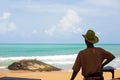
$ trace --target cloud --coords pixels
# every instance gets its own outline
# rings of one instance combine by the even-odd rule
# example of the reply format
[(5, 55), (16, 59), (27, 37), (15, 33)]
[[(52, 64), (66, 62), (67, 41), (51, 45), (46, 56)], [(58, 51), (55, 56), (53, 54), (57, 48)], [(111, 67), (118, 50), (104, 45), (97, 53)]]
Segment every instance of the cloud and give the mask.
[(90, 0), (76, 1), (78, 0), (74, 1), (76, 3), (70, 4), (71, 3), (62, 4), (58, 3), (54, 3), (54, 0), (52, 4), (52, 1), (51, 4), (45, 3), (47, 2), (41, 3), (39, 3), (39, 0), (38, 2), (39, 4), (36, 3), (37, 1), (33, 1), (31, 0), (29, 1), (22, 1), (22, 3), (20, 3), (12, 5), (11, 6), (12, 9), (18, 9), (30, 12), (39, 13), (43, 12), (48, 13), (60, 13), (58, 14), (62, 13), (62, 14), (69, 9), (72, 9), (76, 11), (81, 15), (86, 16), (110, 16), (119, 15), (119, 10), (117, 9), (120, 9), (120, 4), (119, 6), (120, 1), (118, 0)]
[(37, 34), (38, 32), (35, 28), (32, 32), (32, 34)]
[(50, 35), (58, 34), (67, 33), (65, 34), (70, 33), (72, 34), (77, 33), (81, 33), (82, 31), (82, 29), (78, 26), (81, 24), (82, 18), (79, 17), (76, 11), (69, 9), (71, 10), (68, 10), (66, 15), (64, 16), (63, 17), (59, 22), (58, 24), (54, 26), (49, 29), (45, 30), (45, 34), (46, 33)]
[(5, 12), (1, 15), (3, 16), (0, 16), (0, 20), (7, 19), (11, 16), (11, 13), (7, 12)]
[(38, 4), (40, 5), (36, 4), (29, 4), (23, 5), (17, 4), (19, 5), (14, 4), (16, 5), (12, 5), (11, 8), (15, 9), (19, 9), (24, 10), (31, 12), (51, 12), (52, 13), (56, 12), (59, 13), (57, 12), (61, 13), (65, 11), (69, 8), (73, 6), (66, 5), (56, 4)]
[(7, 30), (9, 31), (13, 31), (16, 30), (16, 25), (12, 22), (10, 22), (7, 26)]
[(57, 29), (57, 27), (55, 26), (53, 27), (49, 28), (51, 29), (46, 29), (45, 32), (46, 33), (50, 35), (53, 35)]
[(119, 6), (120, 0), (85, 0), (81, 2), (78, 2), (77, 6), (76, 4), (74, 8), (75, 8), (74, 11), (75, 9), (78, 13), (79, 12), (80, 15), (91, 16), (114, 16), (118, 15), (119, 17), (120, 10), (119, 12), (120, 8), (120, 4)]
[(0, 23), (0, 34), (3, 34), (17, 30), (16, 29), (16, 25), (12, 22), (8, 22), (10, 23)]
[(119, 0), (87, 0), (88, 2), (94, 5), (99, 6), (103, 6), (114, 7), (118, 7), (120, 2)]
[(9, 20), (11, 16), (11, 13), (9, 12), (3, 12), (3, 13), (0, 17), (0, 34), (6, 34), (6, 33), (15, 31), (17, 28), (14, 22), (10, 21)]

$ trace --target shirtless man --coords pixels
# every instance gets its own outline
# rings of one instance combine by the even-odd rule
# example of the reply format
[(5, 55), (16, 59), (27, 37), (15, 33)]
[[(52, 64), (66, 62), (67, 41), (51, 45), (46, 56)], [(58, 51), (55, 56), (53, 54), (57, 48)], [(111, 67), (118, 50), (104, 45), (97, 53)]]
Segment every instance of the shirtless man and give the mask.
[(115, 57), (113, 54), (99, 47), (94, 47), (94, 44), (98, 42), (99, 40), (97, 36), (96, 36), (94, 31), (92, 30), (88, 30), (86, 34), (82, 36), (84, 37), (87, 48), (79, 52), (75, 62), (73, 66), (73, 72), (70, 80), (74, 80), (74, 79), (79, 71), (81, 67), (82, 71), (82, 75), (84, 76), (84, 80), (104, 80), (102, 72), (102, 68), (107, 64), (112, 61)]

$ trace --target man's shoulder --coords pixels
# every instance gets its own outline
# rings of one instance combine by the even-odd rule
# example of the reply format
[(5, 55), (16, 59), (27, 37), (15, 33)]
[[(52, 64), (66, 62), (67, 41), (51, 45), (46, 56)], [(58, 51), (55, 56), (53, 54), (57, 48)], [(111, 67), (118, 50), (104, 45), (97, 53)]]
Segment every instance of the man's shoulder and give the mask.
[(101, 50), (105, 50), (103, 48), (99, 47), (95, 47), (95, 49)]
[(80, 51), (79, 50), (79, 54), (83, 54), (89, 51), (88, 50), (87, 48), (85, 49), (84, 49)]
[(84, 49), (80, 51), (78, 52), (81, 53), (87, 50), (88, 49)]
[[(90, 49), (86, 49), (88, 48), (84, 49), (78, 52), (81, 53), (89, 52)], [(101, 50), (105, 50), (103, 48), (99, 47), (95, 47), (92, 49), (103, 51)]]

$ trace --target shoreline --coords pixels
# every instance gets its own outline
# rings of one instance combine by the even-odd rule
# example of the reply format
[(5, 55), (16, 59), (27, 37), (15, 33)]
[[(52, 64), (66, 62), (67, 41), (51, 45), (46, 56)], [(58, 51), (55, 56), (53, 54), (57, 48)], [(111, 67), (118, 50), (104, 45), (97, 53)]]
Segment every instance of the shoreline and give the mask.
[[(21, 70), (14, 71), (8, 70), (5, 71), (5, 70), (1, 71), (0, 72), (0, 78), (3, 77), (10, 77), (25, 78), (32, 78), (36, 79), (49, 80), (70, 80), (71, 74), (72, 76), (72, 71), (63, 70), (59, 71), (55, 71), (45, 72), (33, 72), (29, 71)], [(112, 74), (109, 72), (105, 72), (103, 73), (105, 80), (109, 80), (112, 79)], [(117, 78), (120, 78), (120, 69), (116, 69), (118, 70), (115, 70), (115, 76), (113, 77)], [(80, 72), (79, 72), (75, 79), (76, 80), (82, 80), (83, 78), (83, 77)]]

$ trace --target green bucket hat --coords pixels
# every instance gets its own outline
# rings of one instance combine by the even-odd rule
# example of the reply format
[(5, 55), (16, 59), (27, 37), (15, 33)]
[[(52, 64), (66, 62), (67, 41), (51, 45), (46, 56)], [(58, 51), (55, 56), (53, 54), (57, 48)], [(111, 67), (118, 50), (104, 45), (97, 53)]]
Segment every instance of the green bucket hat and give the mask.
[(99, 40), (97, 36), (96, 36), (94, 31), (92, 30), (88, 30), (86, 34), (84, 35), (82, 35), (87, 41), (93, 44), (97, 43)]

